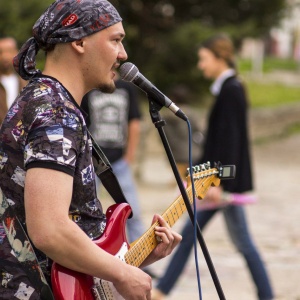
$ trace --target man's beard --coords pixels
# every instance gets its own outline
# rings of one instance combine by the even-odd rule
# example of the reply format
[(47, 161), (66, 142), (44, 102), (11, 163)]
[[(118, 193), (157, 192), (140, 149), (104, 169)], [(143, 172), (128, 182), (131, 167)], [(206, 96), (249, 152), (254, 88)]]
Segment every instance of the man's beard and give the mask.
[(98, 90), (99, 90), (104, 93), (113, 93), (115, 91), (116, 87), (113, 81), (111, 84), (103, 84), (98, 86)]

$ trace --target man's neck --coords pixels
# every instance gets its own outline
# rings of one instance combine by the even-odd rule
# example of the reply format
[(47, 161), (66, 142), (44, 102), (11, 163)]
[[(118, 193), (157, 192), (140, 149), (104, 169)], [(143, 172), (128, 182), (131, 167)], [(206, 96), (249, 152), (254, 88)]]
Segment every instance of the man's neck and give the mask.
[(83, 97), (86, 92), (84, 82), (84, 78), (82, 78), (82, 73), (80, 68), (80, 64), (76, 55), (72, 49), (68, 44), (58, 44), (53, 51), (47, 53), (45, 65), (44, 69), (42, 73), (46, 75), (50, 76), (58, 80), (69, 92), (73, 97), (76, 102), (80, 105)]
[(66, 69), (67, 70), (60, 71), (60, 69), (53, 70), (52, 68), (45, 68), (43, 72), (44, 75), (50, 76), (58, 80), (69, 92), (73, 97), (76, 102), (80, 105), (83, 97), (85, 93), (80, 82), (76, 76), (76, 72), (72, 72)]

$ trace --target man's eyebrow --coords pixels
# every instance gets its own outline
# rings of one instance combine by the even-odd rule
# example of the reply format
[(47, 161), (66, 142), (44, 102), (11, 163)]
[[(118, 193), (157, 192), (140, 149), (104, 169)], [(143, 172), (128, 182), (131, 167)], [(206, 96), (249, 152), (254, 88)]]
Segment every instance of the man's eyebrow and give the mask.
[(125, 33), (121, 32), (118, 32), (113, 35), (115, 36), (119, 36), (120, 38), (124, 38), (125, 37)]

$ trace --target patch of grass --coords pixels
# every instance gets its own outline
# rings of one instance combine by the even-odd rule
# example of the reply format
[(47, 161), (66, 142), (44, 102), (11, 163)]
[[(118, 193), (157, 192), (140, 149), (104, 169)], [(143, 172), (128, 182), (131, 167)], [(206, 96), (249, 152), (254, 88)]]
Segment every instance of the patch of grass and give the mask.
[(288, 135), (299, 134), (300, 132), (300, 123), (295, 123), (297, 124), (294, 124), (288, 127), (287, 132)]
[(267, 57), (264, 61), (264, 66), (263, 71), (266, 72), (270, 72), (276, 70), (295, 71), (297, 71), (299, 68), (299, 64), (293, 59), (281, 59), (277, 58)]
[[(280, 105), (283, 105), (287, 103), (300, 102), (300, 81), (299, 83), (299, 87), (295, 86), (287, 86), (287, 85), (274, 82), (269, 82), (258, 80), (260, 79), (249, 78), (247, 74), (250, 74), (252, 70), (252, 64), (251, 59), (238, 59), (238, 69), (240, 74), (244, 77), (250, 100), (252, 107), (272, 107)], [(266, 75), (275, 71), (282, 71), (295, 73), (300, 70), (300, 66), (298, 62), (293, 59), (284, 59), (272, 57), (265, 57), (263, 63), (263, 73)]]
[(288, 103), (296, 102), (300, 102), (300, 83), (298, 87), (293, 87), (280, 84), (276, 83), (266, 83), (250, 81), (248, 80), (246, 84), (250, 100), (251, 106), (254, 107), (262, 107), (282, 105)]
[[(265, 57), (263, 63), (263, 72), (266, 73), (276, 70), (290, 71), (295, 72), (299, 70), (299, 63), (293, 59), (285, 59), (270, 57)], [(238, 68), (241, 73), (248, 73), (252, 71), (252, 64), (251, 59), (238, 59)]]

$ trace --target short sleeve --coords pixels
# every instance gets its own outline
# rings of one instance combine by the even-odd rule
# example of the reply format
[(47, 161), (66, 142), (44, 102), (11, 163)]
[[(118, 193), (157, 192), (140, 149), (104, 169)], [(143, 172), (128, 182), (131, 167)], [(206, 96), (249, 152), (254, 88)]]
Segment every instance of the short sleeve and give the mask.
[(51, 107), (50, 108), (37, 115), (28, 133), (27, 140), (25, 144), (24, 159), (25, 168), (40, 167), (58, 169), (72, 175), (74, 174), (77, 156), (82, 152), (84, 138), (81, 119), (76, 112), (66, 107), (55, 108)]

